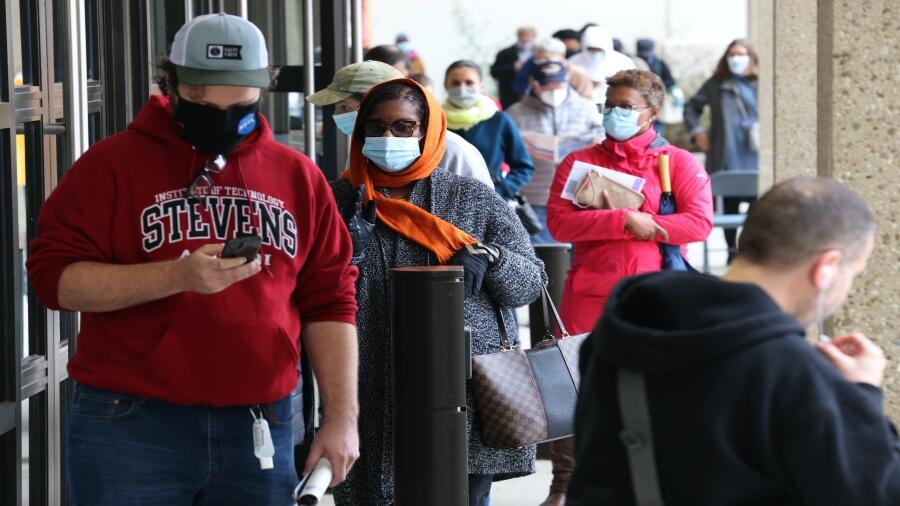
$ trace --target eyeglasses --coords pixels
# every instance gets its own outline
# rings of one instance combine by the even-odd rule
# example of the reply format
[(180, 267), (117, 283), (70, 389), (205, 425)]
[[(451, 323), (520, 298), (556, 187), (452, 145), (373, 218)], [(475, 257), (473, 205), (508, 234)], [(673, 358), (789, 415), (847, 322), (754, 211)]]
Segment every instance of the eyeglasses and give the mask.
[(611, 113), (616, 109), (621, 109), (625, 111), (629, 114), (634, 110), (648, 109), (653, 107), (650, 105), (639, 106), (635, 106), (628, 104), (597, 104), (597, 108), (600, 113), (605, 115)]
[[(222, 155), (218, 155), (215, 159), (209, 161), (199, 172), (195, 177), (188, 188), (185, 195), (189, 202), (196, 203), (200, 203), (205, 208), (207, 207), (206, 202), (206, 194), (213, 185), (212, 176), (214, 175), (221, 174), (224, 170), (226, 162)], [(203, 195), (197, 195), (197, 189), (201, 187), (207, 188)]]
[(396, 137), (412, 137), (418, 127), (421, 123), (417, 121), (406, 121), (404, 120), (395, 122), (391, 125), (387, 125), (378, 120), (369, 120), (364, 125), (364, 132), (367, 137), (381, 137), (388, 129)]

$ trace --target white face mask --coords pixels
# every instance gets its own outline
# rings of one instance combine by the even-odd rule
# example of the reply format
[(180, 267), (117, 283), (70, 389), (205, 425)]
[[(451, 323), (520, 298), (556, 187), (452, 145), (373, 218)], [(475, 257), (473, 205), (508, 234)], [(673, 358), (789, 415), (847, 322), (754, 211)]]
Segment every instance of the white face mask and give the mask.
[(741, 76), (745, 75), (750, 66), (751, 60), (749, 55), (735, 55), (727, 58), (727, 62), (730, 72), (737, 76)]
[(558, 88), (560, 89), (546, 90), (538, 95), (539, 99), (545, 104), (552, 107), (558, 107), (564, 102), (568, 95), (568, 91), (567, 88)]

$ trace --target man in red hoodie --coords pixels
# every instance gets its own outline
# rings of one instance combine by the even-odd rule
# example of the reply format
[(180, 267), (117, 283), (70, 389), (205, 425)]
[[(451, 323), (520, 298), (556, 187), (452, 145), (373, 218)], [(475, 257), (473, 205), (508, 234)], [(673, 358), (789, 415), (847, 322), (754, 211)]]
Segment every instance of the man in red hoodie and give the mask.
[[(126, 131), (96, 144), (76, 162), (44, 205), (28, 262), (29, 279), (40, 299), (48, 308), (83, 312), (76, 353), (69, 364), (70, 375), (78, 382), (69, 417), (67, 459), (71, 497), (74, 504), (286, 504), (298, 479), (294, 468), (291, 393), (298, 381), (299, 335), (314, 370), (324, 399), (324, 424), (313, 442), (307, 470), (324, 456), (334, 466), (334, 483), (341, 481), (358, 455), (356, 373), (355, 288), (356, 268), (350, 265), (351, 241), (323, 175), (309, 159), (275, 141), (259, 106), (263, 90), (270, 86), (267, 50), (260, 30), (244, 19), (223, 14), (196, 17), (177, 32), (168, 60), (163, 62), (165, 96), (152, 96)], [(261, 249), (238, 258), (222, 258), (224, 243), (238, 236), (257, 236)]]

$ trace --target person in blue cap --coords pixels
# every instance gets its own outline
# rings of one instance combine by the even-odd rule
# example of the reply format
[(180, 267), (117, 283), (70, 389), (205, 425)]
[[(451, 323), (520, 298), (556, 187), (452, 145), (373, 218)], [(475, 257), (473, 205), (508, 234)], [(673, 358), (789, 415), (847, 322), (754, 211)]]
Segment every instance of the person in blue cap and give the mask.
[(527, 145), (531, 134), (551, 135), (558, 138), (559, 148), (556, 153), (543, 155), (537, 152), (532, 156), (536, 170), (531, 180), (520, 191), (532, 206), (544, 225), (544, 229), (531, 237), (534, 244), (548, 244), (556, 242), (547, 229), (546, 222), (546, 207), (556, 165), (571, 152), (591, 145), (603, 138), (602, 116), (592, 102), (578, 94), (570, 85), (565, 63), (561, 61), (547, 61), (533, 67), (529, 80), (529, 88), (522, 100), (510, 107), (507, 112), (519, 128)]

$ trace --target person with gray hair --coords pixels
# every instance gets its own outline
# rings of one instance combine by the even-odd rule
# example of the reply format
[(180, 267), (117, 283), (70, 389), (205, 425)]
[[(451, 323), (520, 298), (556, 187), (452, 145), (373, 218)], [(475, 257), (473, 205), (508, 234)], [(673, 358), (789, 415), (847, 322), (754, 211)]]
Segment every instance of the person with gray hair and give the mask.
[[(568, 506), (605, 504), (632, 505), (653, 498), (657, 503), (728, 506), (749, 504), (808, 505), (900, 505), (900, 439), (884, 412), (881, 388), (886, 362), (884, 352), (863, 334), (852, 332), (828, 339), (820, 324), (843, 305), (855, 279), (864, 269), (874, 247), (876, 225), (864, 200), (846, 186), (825, 178), (795, 178), (778, 184), (751, 206), (734, 262), (722, 279), (681, 272), (650, 274), (629, 279), (616, 286), (601, 320), (581, 350), (582, 381), (575, 418), (576, 466), (567, 494)], [(636, 430), (656, 462), (641, 467), (638, 447), (623, 445)], [(806, 328), (818, 324), (816, 343), (806, 342)], [(645, 403), (645, 409), (636, 409), (622, 398)]]
[(522, 188), (521, 193), (532, 206), (545, 229), (532, 235), (532, 244), (551, 244), (556, 242), (547, 229), (547, 203), (557, 164), (571, 152), (582, 149), (602, 140), (604, 135), (602, 126), (603, 118), (594, 104), (571, 89), (563, 62), (547, 61), (533, 67), (528, 94), (510, 108), (507, 112), (520, 130), (526, 143), (538, 136), (543, 138), (554, 137), (557, 144), (556, 152), (549, 157), (536, 153), (532, 158), (536, 169), (533, 178)]
[(496, 79), (498, 87), (500, 101), (503, 108), (507, 108), (517, 101), (519, 97), (512, 88), (513, 81), (517, 73), (528, 60), (532, 58), (534, 50), (534, 43), (537, 33), (535, 27), (521, 27), (516, 31), (517, 43), (498, 52), (494, 62), (490, 68), (490, 75)]
[(534, 55), (517, 73), (512, 85), (514, 91), (518, 97), (523, 97), (528, 93), (531, 75), (535, 67), (549, 61), (560, 62), (564, 66), (569, 84), (579, 95), (588, 99), (592, 98), (593, 84), (587, 72), (579, 66), (571, 64), (566, 58), (566, 44), (558, 38), (546, 38), (540, 40), (535, 44)]

